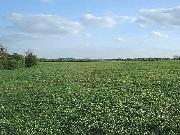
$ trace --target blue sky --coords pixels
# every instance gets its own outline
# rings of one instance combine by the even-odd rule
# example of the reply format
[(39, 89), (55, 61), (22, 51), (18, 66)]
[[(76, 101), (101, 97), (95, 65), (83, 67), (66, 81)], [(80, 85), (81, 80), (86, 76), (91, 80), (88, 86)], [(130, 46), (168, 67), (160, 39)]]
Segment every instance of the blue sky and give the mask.
[(31, 49), (40, 57), (58, 58), (61, 57), (90, 58), (115, 58), (138, 57), (171, 57), (174, 55), (180, 55), (180, 1), (176, 0), (98, 0), (0, 0), (0, 40), (8, 50), (10, 52), (17, 52), (23, 54), (26, 50)]

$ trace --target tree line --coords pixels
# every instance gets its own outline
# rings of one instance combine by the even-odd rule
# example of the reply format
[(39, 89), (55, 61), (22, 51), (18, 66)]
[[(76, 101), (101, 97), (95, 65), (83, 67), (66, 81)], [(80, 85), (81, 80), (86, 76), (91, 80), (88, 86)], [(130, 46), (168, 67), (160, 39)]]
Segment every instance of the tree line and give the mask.
[(9, 54), (5, 48), (0, 44), (0, 67), (1, 67), (5, 69), (12, 70), (18, 68), (29, 68), (35, 65), (37, 65), (38, 61), (43, 62), (88, 62), (105, 61), (152, 61), (169, 60), (180, 60), (180, 56), (176, 55), (173, 56), (173, 58), (128, 58), (124, 59), (120, 58), (114, 59), (90, 59), (88, 58), (84, 59), (66, 58), (51, 59), (45, 58), (40, 58), (38, 59), (36, 55), (34, 55), (32, 51), (28, 51), (23, 55), (17, 53)]
[(176, 57), (174, 58), (128, 58), (122, 59), (124, 58), (110, 59), (87, 59), (89, 58), (83, 59), (67, 58), (61, 58), (53, 59), (43, 58), (39, 58), (39, 61), (42, 62), (90, 62), (105, 61), (155, 61), (170, 60), (180, 60), (180, 57)]
[(19, 68), (29, 68), (37, 64), (38, 60), (37, 56), (32, 53), (31, 51), (27, 51), (25, 55), (26, 56), (17, 53), (9, 54), (6, 49), (7, 48), (4, 48), (1, 44), (0, 46), (0, 67), (4, 69), (11, 70)]

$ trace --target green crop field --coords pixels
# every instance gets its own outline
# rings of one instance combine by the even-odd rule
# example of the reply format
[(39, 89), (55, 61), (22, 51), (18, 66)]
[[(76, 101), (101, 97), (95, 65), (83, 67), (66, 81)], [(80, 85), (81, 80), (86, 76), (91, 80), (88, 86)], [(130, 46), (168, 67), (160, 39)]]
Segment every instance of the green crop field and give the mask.
[(41, 63), (37, 66), (29, 69), (17, 69), (12, 71), (4, 70), (0, 70), (0, 134), (5, 135), (88, 135), (139, 135), (143, 134), (148, 135), (176, 135), (180, 134), (180, 61), (176, 61), (134, 62), (110, 62), (58, 63)]

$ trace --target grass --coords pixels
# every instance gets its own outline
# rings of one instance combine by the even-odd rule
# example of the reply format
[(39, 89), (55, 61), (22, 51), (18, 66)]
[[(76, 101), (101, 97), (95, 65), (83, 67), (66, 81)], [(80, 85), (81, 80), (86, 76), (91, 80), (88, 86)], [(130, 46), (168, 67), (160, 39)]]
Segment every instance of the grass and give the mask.
[(0, 70), (0, 131), (1, 135), (52, 135), (106, 135), (130, 135), (134, 134), (161, 135), (165, 134), (170, 135), (176, 135), (180, 134), (180, 61), (157, 61), (155, 62), (104, 62), (76, 63), (42, 63), (35, 67), (28, 69), (20, 69), (12, 71)]

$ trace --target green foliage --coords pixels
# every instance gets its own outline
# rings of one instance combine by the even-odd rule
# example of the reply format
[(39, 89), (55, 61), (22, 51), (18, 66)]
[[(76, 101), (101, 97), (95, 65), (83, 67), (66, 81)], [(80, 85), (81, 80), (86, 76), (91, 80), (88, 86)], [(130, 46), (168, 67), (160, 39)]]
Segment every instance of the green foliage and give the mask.
[(8, 60), (4, 61), (6, 62), (4, 63), (3, 64), (4, 69), (11, 70), (13, 70), (17, 68), (18, 67), (18, 63), (14, 58), (10, 57), (6, 59)]
[(13, 70), (13, 69), (26, 67), (28, 68), (33, 66), (36, 65), (38, 60), (36, 56), (31, 52), (30, 51), (26, 52), (26, 57), (24, 57), (24, 56), (17, 53), (9, 54), (7, 52), (5, 48), (0, 44), (0, 69), (5, 68), (3, 69)]
[(6, 54), (6, 60), (4, 60), (3, 65), (4, 69), (11, 70), (18, 68), (24, 67), (24, 62), (25, 64), (24, 60), (24, 56), (22, 55), (20, 55), (16, 53), (12, 54), (13, 55), (9, 54)]
[(13, 58), (17, 61), (17, 67), (20, 68), (25, 67), (25, 60), (24, 56), (16, 53), (14, 53), (10, 56)]
[(6, 70), (0, 70), (0, 133), (3, 135), (11, 135), (12, 134), (17, 135), (21, 134), (26, 135), (78, 135), (152, 135), (180, 135), (180, 90), (179, 92), (180, 84), (180, 61), (174, 61), (131, 62), (126, 62), (113, 62), (69, 63), (42, 63), (34, 68), (29, 69), (15, 70), (10, 72)]
[(37, 65), (38, 60), (36, 55), (35, 54), (34, 56), (32, 52), (28, 52), (26, 53), (25, 62), (25, 66), (28, 68), (33, 67), (31, 66)]
[(2, 65), (6, 60), (7, 59), (6, 54), (7, 56), (6, 50), (3, 46), (2, 47), (0, 42), (0, 66), (2, 66)]

